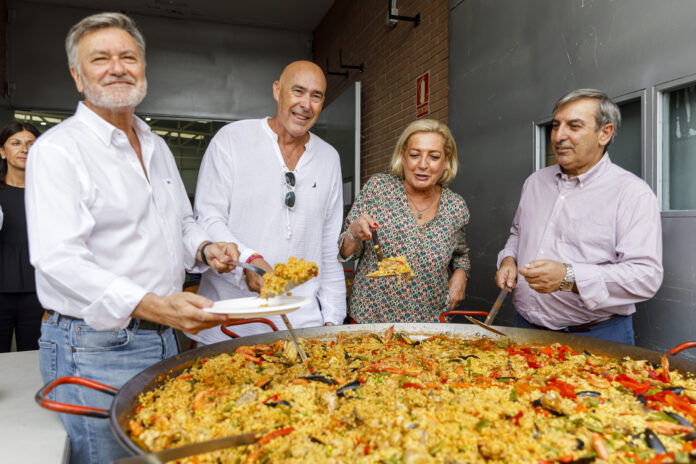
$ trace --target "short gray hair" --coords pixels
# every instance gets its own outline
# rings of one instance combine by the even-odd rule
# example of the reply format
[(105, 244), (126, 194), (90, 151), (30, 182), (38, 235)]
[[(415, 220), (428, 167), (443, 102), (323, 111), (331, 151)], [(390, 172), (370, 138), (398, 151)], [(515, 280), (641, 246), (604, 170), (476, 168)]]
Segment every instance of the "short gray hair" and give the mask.
[(555, 104), (553, 110), (554, 116), (560, 108), (568, 103), (578, 100), (588, 98), (598, 100), (597, 108), (595, 116), (596, 124), (596, 132), (605, 125), (611, 123), (614, 127), (614, 132), (610, 141), (607, 146), (612, 142), (621, 124), (621, 115), (619, 107), (602, 91), (595, 89), (584, 88), (586, 89), (577, 89), (570, 92), (559, 99)]
[(78, 44), (82, 37), (89, 33), (99, 29), (114, 27), (125, 31), (132, 36), (138, 47), (142, 56), (143, 63), (145, 63), (145, 40), (141, 32), (137, 27), (132, 19), (124, 14), (115, 12), (103, 12), (86, 17), (71, 27), (66, 38), (65, 45), (69, 66), (79, 70), (78, 57)]

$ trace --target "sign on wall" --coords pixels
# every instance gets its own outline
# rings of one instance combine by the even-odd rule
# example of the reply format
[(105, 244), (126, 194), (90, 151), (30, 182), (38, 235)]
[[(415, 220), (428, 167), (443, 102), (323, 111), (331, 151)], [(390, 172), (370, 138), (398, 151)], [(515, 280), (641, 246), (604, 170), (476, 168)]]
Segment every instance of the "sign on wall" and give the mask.
[(417, 111), (416, 117), (419, 118), (428, 114), (429, 112), (429, 72), (426, 72), (417, 78), (417, 89), (416, 93)]

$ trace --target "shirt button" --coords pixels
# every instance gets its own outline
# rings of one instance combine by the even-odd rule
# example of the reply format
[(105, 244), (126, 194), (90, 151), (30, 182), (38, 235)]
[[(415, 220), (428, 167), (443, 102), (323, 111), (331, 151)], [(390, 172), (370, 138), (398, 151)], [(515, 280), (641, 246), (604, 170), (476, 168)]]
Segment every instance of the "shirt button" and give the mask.
[(554, 226), (554, 223), (553, 222), (549, 222), (549, 226), (552, 227)]
[(172, 252), (169, 254), (173, 257), (174, 257), (174, 253)]
[(559, 199), (564, 200), (565, 196), (563, 195), (559, 197), (561, 198)]
[(544, 254), (544, 250), (542, 249), (540, 249), (539, 252), (539, 254), (543, 255)]

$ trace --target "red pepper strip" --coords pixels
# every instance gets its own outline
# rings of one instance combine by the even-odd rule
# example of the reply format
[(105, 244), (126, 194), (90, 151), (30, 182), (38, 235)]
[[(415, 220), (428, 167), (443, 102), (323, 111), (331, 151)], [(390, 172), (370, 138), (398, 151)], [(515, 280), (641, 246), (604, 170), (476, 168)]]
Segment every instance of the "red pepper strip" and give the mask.
[(650, 390), (653, 387), (647, 383), (642, 383), (635, 380), (625, 374), (617, 375), (614, 380), (618, 382), (623, 386), (628, 389), (632, 390), (636, 394), (643, 394)]
[(185, 380), (190, 379), (194, 377), (194, 374), (189, 374), (187, 375), (183, 375), (176, 378), (178, 379)]
[(673, 458), (673, 453), (669, 453), (667, 454), (658, 454), (648, 461), (648, 464), (660, 464), (670, 462), (672, 462)]
[(366, 444), (364, 448), (364, 455), (369, 455), (370, 453), (370, 445), (368, 444)]
[(293, 427), (289, 427), (287, 428), (275, 430), (263, 437), (259, 441), (260, 444), (267, 444), (273, 439), (279, 436), (283, 436), (288, 434), (294, 431), (296, 429)]
[(651, 404), (649, 408), (660, 410), (659, 406), (661, 404), (669, 406), (678, 411), (684, 414), (690, 415), (692, 417), (696, 418), (696, 408), (688, 398), (679, 396), (668, 390), (666, 390), (645, 397), (646, 401), (660, 403), (660, 404)]
[(403, 388), (426, 389), (425, 388), (425, 386), (421, 384), (409, 382), (405, 382), (402, 387)]
[(541, 388), (541, 392), (546, 392), (550, 390), (554, 390), (560, 393), (562, 397), (569, 398), (576, 398), (575, 389), (573, 385), (555, 378), (552, 378), (547, 381), (547, 386)]
[(279, 398), (279, 395), (277, 394), (270, 397), (264, 401), (263, 400), (262, 404), (266, 404), (270, 402), (277, 402)]
[(517, 426), (519, 426), (519, 420), (523, 415), (523, 411), (519, 411), (516, 415), (511, 418), (511, 421)]

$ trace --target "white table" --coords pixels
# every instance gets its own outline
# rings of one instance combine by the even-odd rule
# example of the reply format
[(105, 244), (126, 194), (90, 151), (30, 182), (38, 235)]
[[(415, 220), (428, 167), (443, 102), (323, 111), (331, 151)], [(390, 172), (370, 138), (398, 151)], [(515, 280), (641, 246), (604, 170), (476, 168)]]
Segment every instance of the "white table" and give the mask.
[(39, 407), (34, 400), (34, 395), (43, 385), (39, 369), (38, 351), (0, 353), (0, 442), (2, 442), (1, 461), (9, 463), (38, 464), (61, 464), (69, 462), (69, 443), (67, 435), (57, 414)]

